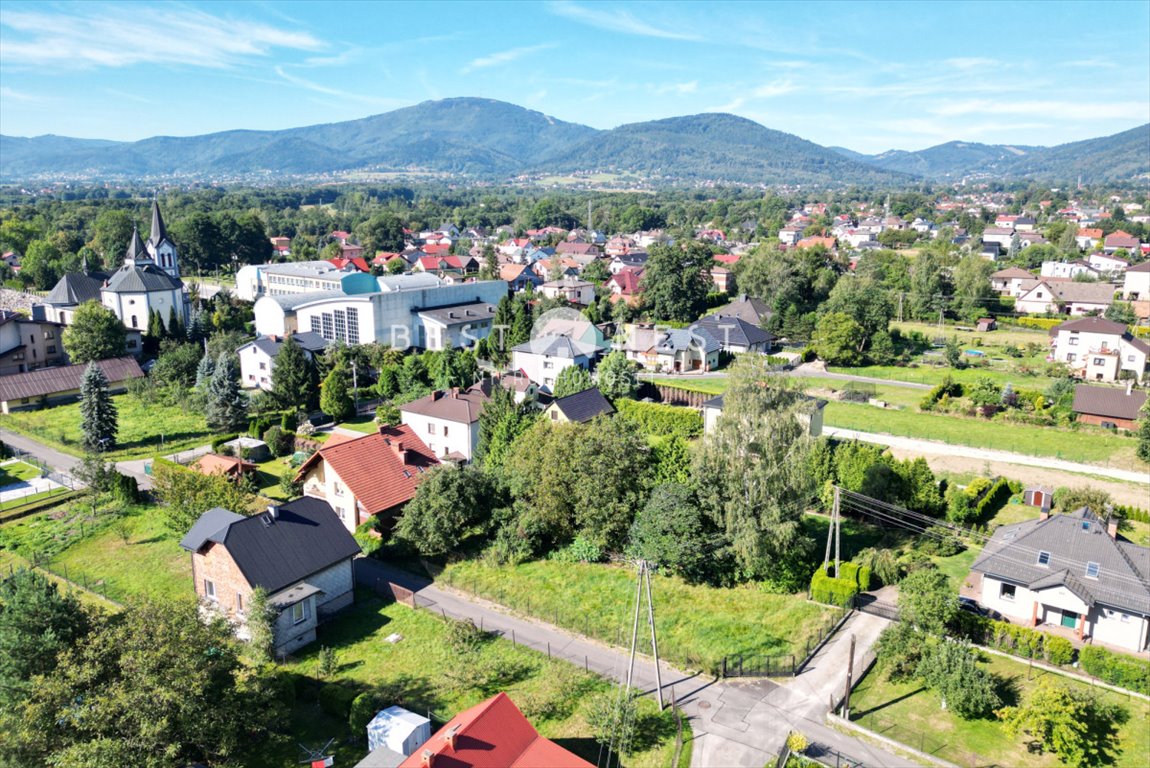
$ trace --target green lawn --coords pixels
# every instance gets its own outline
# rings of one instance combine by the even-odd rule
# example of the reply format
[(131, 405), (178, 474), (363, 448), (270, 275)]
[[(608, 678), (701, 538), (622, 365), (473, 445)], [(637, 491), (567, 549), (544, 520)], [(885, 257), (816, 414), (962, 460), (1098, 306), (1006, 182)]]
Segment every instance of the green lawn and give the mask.
[(989, 377), (1000, 386), (1010, 383), (1017, 389), (1029, 389), (1044, 390), (1052, 381), (1049, 377), (1040, 375), (1025, 375), (1019, 372), (987, 367), (970, 367), (962, 369), (956, 369), (944, 366), (929, 366), (907, 367), (873, 365), (847, 368), (841, 367), (827, 367), (830, 372), (882, 379), (895, 380), (936, 385), (948, 376), (960, 383), (972, 383), (981, 376)]
[(0, 489), (13, 484), (39, 478), (43, 471), (38, 467), (16, 459), (11, 459), (0, 463)]
[[(852, 720), (867, 728), (962, 766), (1010, 766), (1014, 768), (1048, 768), (1062, 764), (1054, 755), (1028, 752), (1024, 737), (1010, 738), (995, 718), (965, 721), (942, 709), (937, 694), (923, 689), (918, 681), (891, 683), (877, 666), (864, 677), (852, 695)], [(1114, 766), (1144, 768), (1150, 760), (1150, 702), (1098, 689), (1093, 689), (1100, 699), (1119, 705), (1126, 710), (1129, 719), (1119, 727), (1113, 743)], [(1005, 681), (1005, 687), (1015, 691), (1009, 699), (1022, 700), (1041, 678), (1050, 674), (1037, 669), (1029, 670), (1025, 663), (987, 654), (984, 663), (990, 671)], [(1088, 685), (1056, 675), (1058, 683), (1074, 688), (1089, 689)]]
[(369, 434), (375, 433), (379, 429), (374, 419), (374, 415), (367, 415), (340, 423), (339, 426), (358, 432)]
[[(474, 659), (492, 674), (462, 681), (464, 665), (476, 666), (449, 646), (445, 623), (435, 614), (412, 609), (360, 592), (355, 606), (319, 630), (319, 639), (286, 667), (312, 681), (317, 673), (317, 656), (321, 645), (336, 649), (339, 668), (334, 681), (360, 691), (379, 686), (393, 692), (390, 698), (413, 712), (432, 715), (434, 729), (455, 714), (503, 690), (523, 709), (540, 733), (594, 763), (600, 752), (585, 718), (591, 696), (612, 689), (609, 682), (567, 663), (497, 638), (483, 642)], [(334, 736), (336, 765), (352, 765), (367, 753), (365, 734), (351, 733), (348, 724), (325, 715), (314, 699), (315, 685), (304, 685), (295, 707), (291, 739), (265, 755), (267, 768), (296, 764), (298, 742), (318, 747)], [(674, 747), (674, 723), (670, 711), (660, 714), (653, 699), (641, 700), (639, 728), (644, 748), (621, 761), (625, 768), (659, 768), (670, 765)], [(552, 703), (550, 716), (541, 715), (540, 701)], [(383, 638), (394, 633), (404, 638), (395, 644), (384, 642)]]
[[(211, 436), (202, 414), (181, 405), (165, 405), (157, 403), (144, 403), (134, 396), (123, 394), (112, 397), (118, 411), (119, 436), (116, 449), (108, 452), (106, 458), (115, 461), (153, 457), (159, 453), (168, 454), (201, 446), (211, 441)], [(20, 411), (2, 417), (3, 426), (67, 453), (82, 456), (79, 403), (70, 403), (40, 410)]]
[(982, 547), (976, 544), (970, 546), (961, 553), (949, 557), (933, 556), (932, 560), (938, 567), (941, 572), (947, 576), (956, 592), (960, 590), (970, 572), (970, 568), (980, 552)]
[(936, 440), (953, 444), (992, 449), (1037, 456), (1049, 456), (1079, 462), (1103, 464), (1108, 466), (1135, 467), (1135, 442), (1131, 438), (1093, 429), (1070, 430), (926, 413), (888, 409), (879, 411), (872, 406), (840, 402), (829, 402), (824, 411), (824, 422), (827, 426), (916, 438)]
[(718, 395), (725, 392), (728, 386), (728, 379), (724, 377), (719, 378), (658, 376), (643, 379), (658, 385), (664, 385), (686, 390)]
[[(689, 669), (714, 669), (723, 656), (739, 655), (804, 656), (806, 644), (830, 618), (833, 610), (807, 601), (804, 595), (769, 594), (756, 585), (724, 588), (690, 585), (676, 577), (656, 575), (652, 580), (660, 656)], [(493, 566), (474, 560), (450, 564), (438, 579), (467, 592), (477, 594), (511, 608), (580, 633), (616, 644), (624, 644), (630, 632), (636, 578), (630, 569), (604, 564), (568, 564), (551, 561), (538, 561), (512, 566)]]
[[(1022, 347), (1029, 343), (1036, 343), (1046, 348), (1049, 344), (1050, 338), (1046, 332), (1036, 329), (1004, 327), (994, 331), (984, 332), (958, 330), (954, 325), (944, 325), (941, 329), (935, 324), (916, 322), (892, 322), (890, 327), (899, 329), (905, 333), (916, 331), (923, 333), (929, 340), (940, 336), (947, 339), (955, 336), (965, 348), (977, 348), (982, 349), (1014, 345)], [(981, 340), (982, 344), (974, 345), (975, 340)]]

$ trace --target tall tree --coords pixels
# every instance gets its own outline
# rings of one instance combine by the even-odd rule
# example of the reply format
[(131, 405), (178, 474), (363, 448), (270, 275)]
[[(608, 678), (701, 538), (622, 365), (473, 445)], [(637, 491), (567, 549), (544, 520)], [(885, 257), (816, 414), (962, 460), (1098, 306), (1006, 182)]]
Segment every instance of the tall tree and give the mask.
[(168, 338), (178, 341), (183, 341), (186, 337), (185, 330), (175, 307), (170, 308), (168, 320), (167, 321), (166, 332)]
[(1143, 462), (1150, 463), (1150, 398), (1148, 398), (1141, 410), (1141, 418), (1138, 424), (1137, 437), (1137, 446), (1136, 450), (1137, 456)]
[(497, 380), (492, 385), (489, 401), (480, 414), (479, 424), (480, 434), (475, 460), (486, 470), (497, 473), (502, 467), (505, 459), (513, 444), (533, 423), (537, 413), (536, 409), (526, 402), (519, 404), (515, 402), (514, 392), (501, 386)]
[(620, 350), (614, 350), (604, 357), (598, 366), (596, 372), (596, 382), (601, 392), (610, 400), (633, 397), (638, 389), (637, 364), (627, 358), (624, 352)]
[(74, 313), (72, 322), (63, 332), (62, 343), (71, 361), (76, 364), (122, 356), (126, 353), (126, 329), (114, 312), (95, 301), (83, 303)]
[(215, 364), (213, 359), (210, 354), (205, 353), (200, 359), (196, 371), (195, 385), (196, 389), (202, 392), (207, 392), (215, 369)]
[(101, 263), (90, 263), (88, 268), (95, 269), (101, 267), (112, 270), (118, 267), (120, 258), (131, 238), (132, 231), (135, 225), (130, 214), (125, 210), (109, 209), (101, 212), (96, 218), (93, 225), (93, 233), (89, 245), (101, 259)]
[(118, 430), (116, 407), (112, 400), (106, 375), (95, 360), (87, 365), (81, 384), (80, 402), (82, 445), (86, 451), (94, 453), (107, 450), (114, 447)]
[(499, 275), (499, 268), (497, 256), (494, 246), (490, 243), (486, 243), (483, 248), (482, 255), (482, 266), (478, 277), (482, 280), (491, 280), (496, 279)]
[(295, 341), (292, 336), (288, 336), (284, 341), (275, 359), (271, 374), (271, 391), (279, 407), (283, 409), (305, 409), (315, 400), (316, 378), (315, 368), (300, 344)]
[(217, 359), (208, 390), (206, 410), (207, 425), (216, 432), (226, 432), (240, 429), (247, 422), (247, 400), (240, 389), (238, 368), (234, 352), (222, 352)]
[(33, 675), (49, 675), (55, 667), (57, 655), (70, 647), (89, 630), (90, 615), (71, 593), (61, 592), (57, 584), (37, 571), (22, 568), (0, 580), (0, 705), (10, 705), (27, 694)]
[(638, 555), (666, 571), (692, 581), (705, 580), (712, 570), (709, 566), (715, 561), (709, 549), (711, 541), (717, 533), (698, 505), (693, 492), (689, 487), (674, 482), (655, 486), (646, 503), (636, 516), (629, 533), (631, 547)]
[(350, 391), (350, 384), (346, 371), (341, 367), (334, 367), (326, 376), (321, 386), (320, 408), (337, 423), (345, 421), (354, 414), (354, 403)]
[(909, 574), (900, 584), (898, 599), (901, 620), (929, 634), (943, 635), (947, 625), (958, 612), (958, 599), (945, 574), (935, 569), (920, 569)]
[(659, 320), (686, 322), (696, 319), (706, 308), (707, 295), (711, 287), (710, 270), (713, 263), (713, 255), (707, 246), (697, 241), (690, 241), (684, 245), (674, 244), (669, 245), (657, 244), (651, 246), (643, 280), (643, 291), (644, 299), (654, 316)]
[(863, 345), (856, 350), (861, 353), (869, 346), (872, 338), (877, 334), (887, 330), (894, 311), (893, 305), (887, 291), (873, 279), (844, 275), (837, 282), (820, 311), (824, 313), (843, 313), (850, 317), (859, 325), (863, 332)]
[(377, 251), (396, 252), (402, 251), (404, 247), (404, 237), (403, 224), (395, 214), (388, 212), (384, 212), (374, 216), (366, 221), (357, 228), (357, 233), (367, 253), (373, 256)]
[(939, 693), (942, 709), (952, 709), (962, 720), (990, 715), (1002, 703), (996, 691), (994, 678), (978, 664), (980, 654), (968, 642), (943, 639), (929, 645), (915, 673), (929, 687)]
[(701, 507), (723, 536), (742, 573), (767, 579), (780, 587), (795, 589), (809, 578), (805, 563), (813, 549), (813, 541), (802, 531), (802, 515), (814, 492), (806, 465), (811, 442), (804, 419), (809, 419), (813, 405), (787, 379), (764, 372), (759, 364), (743, 359), (731, 372), (722, 415), (713, 431), (705, 437), (696, 454), (694, 477)]
[(989, 308), (989, 303), (995, 296), (990, 277), (995, 270), (994, 263), (983, 258), (977, 254), (969, 254), (961, 259), (952, 271), (954, 286), (954, 302), (952, 308), (961, 320), (972, 322), (985, 315)]
[(1011, 736), (1026, 735), (1035, 743), (1057, 755), (1064, 764), (1081, 768), (1112, 763), (1114, 756), (1110, 753), (1117, 741), (1113, 732), (1117, 713), (1114, 706), (1103, 703), (1086, 691), (1073, 689), (1053, 681), (1053, 676), (1047, 675), (1039, 680), (1037, 688), (1030, 693), (1022, 705), (1004, 707), (996, 713), (1003, 723), (1004, 730)]
[(556, 378), (553, 393), (554, 397), (559, 398), (587, 390), (594, 386), (589, 372), (580, 366), (572, 365), (562, 370)]
[(484, 537), (492, 529), (492, 512), (501, 502), (501, 491), (491, 476), (474, 468), (464, 468), (449, 463), (435, 468), (423, 478), (414, 497), (405, 507), (395, 530), (397, 538), (408, 543), (423, 556), (438, 557), (457, 551), (465, 540)]

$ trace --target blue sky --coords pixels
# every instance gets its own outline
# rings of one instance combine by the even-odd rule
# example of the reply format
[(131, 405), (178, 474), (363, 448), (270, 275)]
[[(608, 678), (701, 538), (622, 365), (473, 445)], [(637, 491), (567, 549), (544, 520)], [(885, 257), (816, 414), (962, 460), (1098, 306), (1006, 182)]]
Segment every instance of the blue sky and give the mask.
[(600, 127), (700, 112), (731, 112), (814, 141), (868, 152), (925, 147), (951, 140), (1048, 145), (1105, 135), (1150, 122), (1150, 2), (861, 2), (615, 3), (578, 0), (533, 3), (231, 2), (182, 3), (4, 2), (0, 10), (0, 133), (24, 136), (47, 134), (130, 140), (156, 135), (190, 135), (237, 128), (273, 129), (358, 118), (436, 98), (477, 95), (512, 102), (566, 120)]

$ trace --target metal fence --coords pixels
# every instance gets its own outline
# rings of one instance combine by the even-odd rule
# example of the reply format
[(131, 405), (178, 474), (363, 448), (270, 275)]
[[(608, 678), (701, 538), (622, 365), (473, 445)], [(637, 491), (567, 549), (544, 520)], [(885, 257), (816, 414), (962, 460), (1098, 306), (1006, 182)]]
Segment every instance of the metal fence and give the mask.
[(796, 660), (798, 654), (780, 655), (728, 655), (721, 659), (719, 673), (721, 677), (781, 677), (798, 675), (841, 626), (853, 610), (852, 605), (841, 609), (826, 622), (817, 628), (816, 634), (806, 638), (802, 660)]

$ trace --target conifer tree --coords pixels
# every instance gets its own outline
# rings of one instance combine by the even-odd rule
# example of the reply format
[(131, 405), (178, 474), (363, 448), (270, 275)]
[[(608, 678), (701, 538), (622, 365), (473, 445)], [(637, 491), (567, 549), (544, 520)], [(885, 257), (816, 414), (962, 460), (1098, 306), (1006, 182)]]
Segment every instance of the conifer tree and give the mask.
[(315, 384), (315, 369), (302, 347), (289, 336), (284, 342), (276, 356), (271, 374), (272, 393), (279, 407), (285, 409), (296, 409), (305, 408), (314, 400)]
[(354, 414), (354, 404), (349, 391), (349, 383), (346, 371), (340, 367), (334, 367), (326, 377), (321, 387), (321, 393), (320, 406), (322, 411), (332, 417), (336, 423), (345, 421)]
[(174, 306), (170, 309), (167, 327), (167, 337), (180, 341), (185, 340), (185, 330)]
[(218, 356), (208, 389), (208, 400), (206, 410), (208, 427), (218, 432), (234, 431), (242, 428), (247, 422), (247, 401), (240, 389), (238, 372), (234, 353), (223, 352)]
[(118, 430), (116, 407), (111, 398), (108, 381), (104, 373), (97, 363), (93, 361), (88, 364), (82, 380), (80, 403), (82, 444), (86, 451), (95, 452), (106, 450), (114, 446)]
[(197, 367), (196, 375), (195, 388), (200, 391), (205, 392), (209, 387), (215, 368), (215, 364), (210, 355), (205, 353), (202, 357)]

